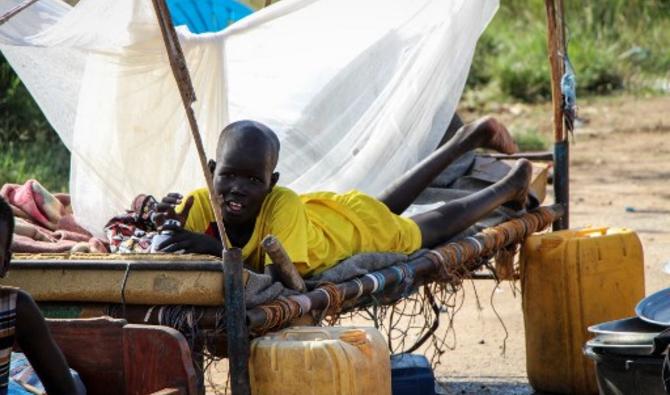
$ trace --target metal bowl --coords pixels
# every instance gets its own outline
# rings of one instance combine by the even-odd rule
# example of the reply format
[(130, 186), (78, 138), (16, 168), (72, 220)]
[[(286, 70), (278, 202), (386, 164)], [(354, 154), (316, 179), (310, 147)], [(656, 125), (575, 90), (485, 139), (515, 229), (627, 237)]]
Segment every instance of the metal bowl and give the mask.
[(651, 355), (653, 351), (653, 344), (616, 344), (604, 342), (596, 338), (589, 340), (586, 344), (586, 348), (591, 348), (598, 353), (606, 352), (607, 353), (621, 355)]
[(588, 327), (588, 331), (596, 336), (599, 341), (605, 343), (626, 345), (645, 344), (652, 344), (654, 337), (667, 328), (661, 326), (655, 325), (642, 320), (637, 317), (633, 317), (624, 319), (611, 321)]
[(660, 325), (667, 327), (670, 326), (670, 288), (665, 289), (657, 292), (642, 299), (636, 306), (635, 311), (639, 318), (650, 323)]

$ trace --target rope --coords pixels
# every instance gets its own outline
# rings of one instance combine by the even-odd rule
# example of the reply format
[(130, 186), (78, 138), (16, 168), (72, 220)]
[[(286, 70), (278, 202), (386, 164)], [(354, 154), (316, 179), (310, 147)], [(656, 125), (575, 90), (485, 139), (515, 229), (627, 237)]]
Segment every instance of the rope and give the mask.
[(329, 302), (326, 308), (322, 312), (321, 320), (325, 320), (330, 325), (334, 325), (339, 318), (339, 314), (342, 310), (342, 306), (344, 299), (342, 294), (338, 287), (334, 284), (330, 283), (327, 283), (320, 286), (318, 290), (326, 294), (328, 298)]
[(122, 281), (121, 293), (120, 298), (121, 296), (122, 314), (124, 319), (127, 319), (126, 310), (125, 291), (131, 267), (131, 266), (130, 262), (126, 262), (126, 267)]
[(358, 300), (362, 295), (364, 291), (363, 286), (364, 288), (364, 286), (361, 280), (357, 278), (353, 280), (353, 283), (355, 283), (357, 287), (357, 292), (355, 296), (354, 295), (353, 300)]
[(301, 306), (297, 301), (281, 297), (271, 302), (259, 307), (264, 311), (266, 318), (265, 324), (254, 331), (260, 335), (264, 334), (287, 323), (291, 320), (301, 316)]

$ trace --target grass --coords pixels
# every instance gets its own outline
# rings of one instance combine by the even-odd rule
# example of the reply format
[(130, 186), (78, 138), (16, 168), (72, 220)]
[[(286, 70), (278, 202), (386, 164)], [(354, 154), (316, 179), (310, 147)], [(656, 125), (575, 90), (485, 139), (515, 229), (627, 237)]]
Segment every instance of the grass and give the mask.
[(543, 151), (548, 149), (550, 145), (548, 137), (537, 130), (533, 129), (534, 130), (527, 130), (519, 132), (512, 132), (512, 135), (519, 148), (520, 152), (524, 152)]
[[(667, 44), (670, 40), (670, 0), (576, 0), (565, 3), (565, 16), (569, 55), (577, 77), (579, 95), (592, 95), (607, 94), (625, 89), (630, 92), (658, 92), (658, 87), (670, 79), (670, 53), (667, 49)], [(544, 101), (550, 99), (550, 80), (546, 46), (546, 21), (544, 0), (506, 0), (479, 42), (468, 83), (468, 90), (485, 90), (484, 99), (517, 100), (528, 102)]]
[(23, 141), (16, 143), (3, 144), (3, 148), (0, 152), (0, 186), (6, 183), (22, 183), (31, 178), (38, 179), (50, 192), (68, 192), (68, 186), (70, 163), (70, 154), (63, 144), (52, 138), (56, 141), (43, 141), (38, 143)]
[(45, 187), (54, 192), (67, 191), (69, 175), (70, 155), (24, 86), (20, 81), (4, 58), (0, 55), (0, 186), (6, 183), (22, 183), (31, 178), (39, 180)]

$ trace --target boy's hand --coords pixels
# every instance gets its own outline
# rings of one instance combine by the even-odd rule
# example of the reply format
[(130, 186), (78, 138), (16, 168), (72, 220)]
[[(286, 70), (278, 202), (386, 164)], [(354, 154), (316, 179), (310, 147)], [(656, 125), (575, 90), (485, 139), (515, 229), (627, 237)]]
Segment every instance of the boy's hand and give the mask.
[(159, 252), (172, 252), (183, 251), (188, 253), (207, 254), (221, 257), (223, 247), (220, 242), (214, 238), (204, 234), (187, 231), (180, 228), (171, 228), (173, 233), (170, 237), (158, 245)]
[(160, 230), (167, 220), (177, 220), (182, 226), (185, 225), (191, 208), (193, 205), (194, 200), (193, 195), (189, 197), (184, 205), (183, 210), (178, 214), (175, 209), (182, 202), (183, 196), (177, 193), (170, 193), (163, 198), (156, 208), (156, 214), (153, 220), (156, 225)]

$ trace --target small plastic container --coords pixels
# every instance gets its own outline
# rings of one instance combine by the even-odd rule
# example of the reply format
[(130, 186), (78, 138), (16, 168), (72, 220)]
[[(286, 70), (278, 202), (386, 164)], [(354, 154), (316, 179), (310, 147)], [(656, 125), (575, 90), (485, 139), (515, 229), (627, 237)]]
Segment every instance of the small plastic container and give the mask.
[(173, 233), (172, 228), (181, 228), (182, 225), (178, 220), (168, 219), (163, 226), (164, 229), (160, 229), (162, 230), (151, 239), (150, 253), (155, 253), (159, 252), (159, 246), (165, 241), (172, 237)]
[(417, 394), (428, 395), (435, 395), (435, 379), (431, 365), (425, 356), (413, 354), (401, 354), (391, 358), (392, 395), (413, 395)]

